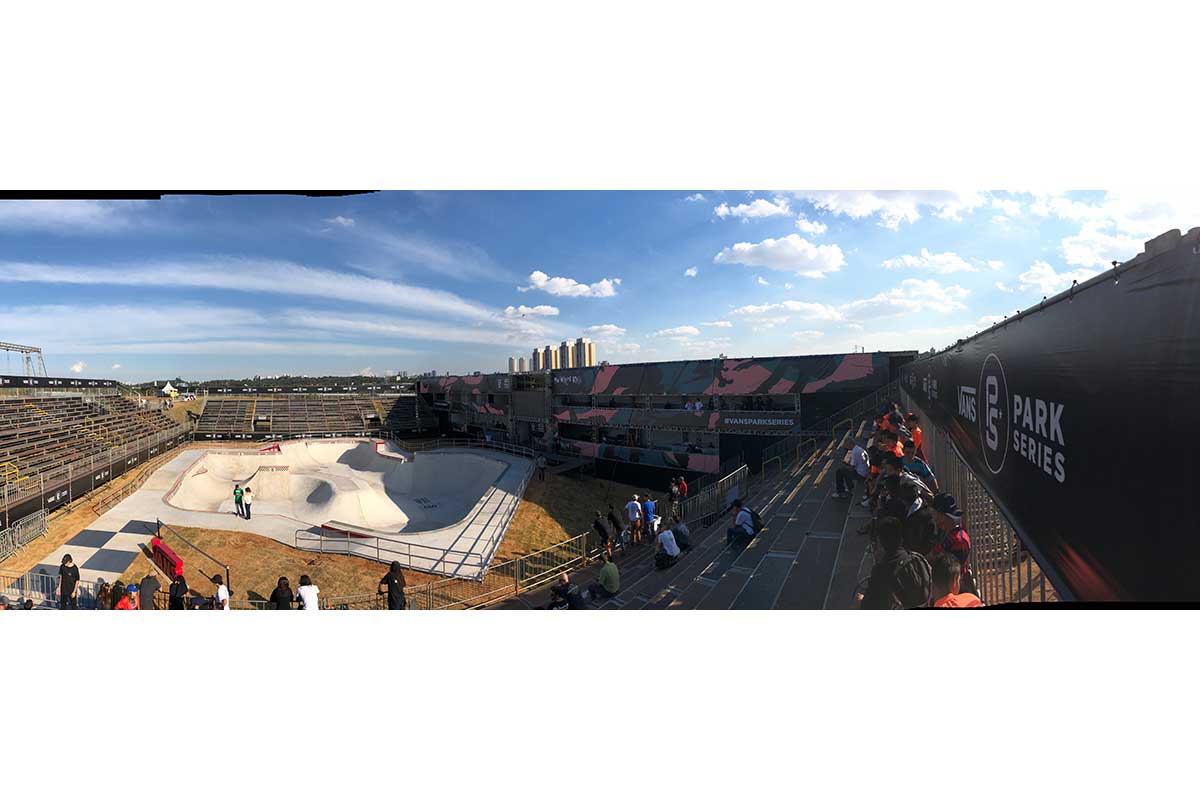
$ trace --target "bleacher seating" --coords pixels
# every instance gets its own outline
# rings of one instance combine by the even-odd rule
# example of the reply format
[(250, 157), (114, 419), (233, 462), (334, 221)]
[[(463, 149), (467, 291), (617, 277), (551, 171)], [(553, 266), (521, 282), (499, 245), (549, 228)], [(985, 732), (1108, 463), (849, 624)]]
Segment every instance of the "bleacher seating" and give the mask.
[(92, 398), (66, 396), (27, 398), (18, 397), (0, 398), (0, 482), (28, 481), (41, 473), (70, 462), (101, 454), (114, 447), (131, 442), (141, 437), (168, 430), (176, 424), (158, 410), (141, 409), (135, 400), (116, 396)]
[(414, 395), (390, 396), (378, 398), (330, 396), (288, 395), (256, 398), (209, 398), (197, 424), (196, 435), (200, 438), (220, 438), (242, 436), (287, 436), (332, 434), (351, 435), (376, 433), (382, 430), (407, 432), (434, 425), (433, 415), (423, 408), (425, 403)]

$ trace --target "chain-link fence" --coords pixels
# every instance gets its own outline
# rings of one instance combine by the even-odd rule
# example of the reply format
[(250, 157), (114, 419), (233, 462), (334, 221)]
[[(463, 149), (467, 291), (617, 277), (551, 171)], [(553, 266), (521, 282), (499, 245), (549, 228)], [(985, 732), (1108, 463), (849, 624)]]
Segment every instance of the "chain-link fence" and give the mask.
[(40, 510), (21, 519), (5, 530), (0, 530), (0, 561), (5, 560), (19, 549), (35, 539), (45, 535), (48, 528), (46, 511)]
[(970, 565), (975, 577), (980, 598), (986, 605), (1026, 602), (1050, 602), (1059, 600), (1058, 595), (1028, 550), (1024, 549), (1015, 531), (985, 488), (955, 449), (949, 437), (929, 420), (907, 394), (901, 391), (901, 401), (904, 407), (917, 413), (924, 436), (924, 448), (930, 465), (937, 477), (940, 489), (953, 495), (963, 512), (963, 525), (971, 539)]

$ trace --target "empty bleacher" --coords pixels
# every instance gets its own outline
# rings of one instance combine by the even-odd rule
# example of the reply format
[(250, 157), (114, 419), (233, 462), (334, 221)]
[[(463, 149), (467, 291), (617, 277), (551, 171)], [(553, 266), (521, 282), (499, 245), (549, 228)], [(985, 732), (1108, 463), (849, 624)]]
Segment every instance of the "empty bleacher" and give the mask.
[(141, 409), (135, 400), (115, 396), (86, 398), (77, 396), (0, 398), (0, 482), (14, 484), (36, 480), (37, 476), (64, 464), (100, 455), (114, 447), (130, 443), (141, 437), (167, 431), (175, 427), (175, 423), (157, 410)]
[(309, 395), (293, 395), (249, 398), (209, 398), (196, 426), (196, 438), (257, 438), (302, 436), (375, 434), (382, 430), (408, 432), (436, 425), (433, 416), (423, 401), (415, 395), (388, 396), (375, 398)]

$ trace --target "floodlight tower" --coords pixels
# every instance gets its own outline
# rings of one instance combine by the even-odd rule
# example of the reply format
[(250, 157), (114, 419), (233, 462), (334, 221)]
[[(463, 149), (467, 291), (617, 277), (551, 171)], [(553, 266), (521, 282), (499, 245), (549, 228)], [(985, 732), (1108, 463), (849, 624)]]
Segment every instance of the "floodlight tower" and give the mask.
[[(26, 377), (46, 377), (47, 375), (41, 348), (5, 342), (0, 342), (0, 350), (19, 353), (23, 356), (24, 364), (24, 373)], [(35, 367), (34, 360), (35, 356), (37, 362)]]

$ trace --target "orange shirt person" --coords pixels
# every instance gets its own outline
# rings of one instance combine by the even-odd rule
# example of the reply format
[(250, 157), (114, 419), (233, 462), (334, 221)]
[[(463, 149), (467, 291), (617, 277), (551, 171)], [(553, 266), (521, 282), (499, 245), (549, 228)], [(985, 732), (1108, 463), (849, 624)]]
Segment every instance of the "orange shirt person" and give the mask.
[(913, 440), (916, 449), (917, 457), (925, 460), (923, 448), (922, 449), (923, 435), (922, 431), (919, 425), (919, 419), (915, 413), (909, 413), (906, 418), (907, 425)]
[(961, 566), (957, 558), (950, 553), (942, 553), (935, 558), (932, 565), (933, 601), (931, 605), (935, 608), (977, 608), (983, 605), (979, 597), (971, 593), (960, 593)]

